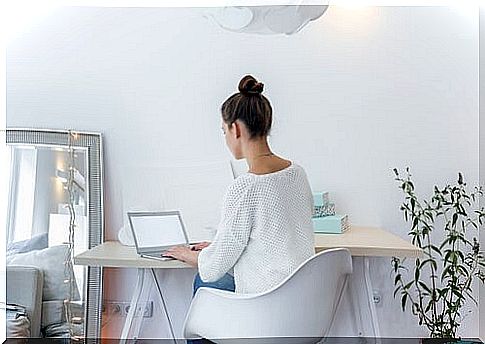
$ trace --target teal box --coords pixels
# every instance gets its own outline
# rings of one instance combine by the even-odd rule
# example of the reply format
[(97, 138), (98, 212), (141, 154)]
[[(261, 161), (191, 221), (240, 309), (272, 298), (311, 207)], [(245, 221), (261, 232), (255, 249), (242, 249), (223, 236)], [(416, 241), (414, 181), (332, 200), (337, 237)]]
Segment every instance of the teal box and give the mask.
[(325, 205), (321, 206), (314, 206), (313, 217), (315, 218), (328, 216), (337, 214), (336, 213), (335, 210), (335, 204), (331, 202), (330, 202)]
[(314, 206), (324, 206), (328, 204), (329, 202), (329, 197), (328, 192), (314, 192), (313, 194), (313, 198)]
[(315, 233), (333, 233), (337, 234), (345, 232), (350, 226), (347, 215), (332, 215), (328, 216), (316, 218), (312, 218), (313, 225)]

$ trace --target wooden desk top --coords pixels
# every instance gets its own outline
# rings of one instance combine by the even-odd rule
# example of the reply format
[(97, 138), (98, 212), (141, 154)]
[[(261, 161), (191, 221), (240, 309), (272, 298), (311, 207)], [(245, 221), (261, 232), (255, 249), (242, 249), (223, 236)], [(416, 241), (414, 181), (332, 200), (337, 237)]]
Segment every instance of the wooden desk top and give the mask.
[(422, 250), (405, 240), (396, 235), (382, 229), (370, 227), (356, 226), (352, 226), (349, 230), (341, 234), (315, 234), (315, 243), (316, 253), (329, 248), (343, 247), (349, 249), (353, 257), (354, 256), (394, 257), (409, 257), (414, 258), (422, 255)]
[(137, 253), (135, 247), (127, 246), (122, 245), (119, 241), (106, 241), (106, 242), (80, 254), (74, 257), (74, 264), (77, 265), (100, 266), (104, 267), (141, 268), (191, 268), (190, 266), (182, 262), (175, 260), (160, 261), (158, 260), (140, 257)]
[[(328, 249), (341, 247), (349, 249), (352, 256), (401, 257), (416, 257), (421, 255), (422, 251), (417, 247), (397, 236), (384, 230), (376, 228), (356, 226), (352, 226), (348, 231), (342, 234), (315, 234), (315, 250), (318, 252)], [(191, 268), (190, 266), (182, 262), (174, 260), (162, 261), (139, 257), (134, 247), (125, 246), (117, 241), (108, 241), (74, 257), (74, 264), (79, 265), (97, 266), (121, 268), (167, 268), (171, 269), (184, 268)]]

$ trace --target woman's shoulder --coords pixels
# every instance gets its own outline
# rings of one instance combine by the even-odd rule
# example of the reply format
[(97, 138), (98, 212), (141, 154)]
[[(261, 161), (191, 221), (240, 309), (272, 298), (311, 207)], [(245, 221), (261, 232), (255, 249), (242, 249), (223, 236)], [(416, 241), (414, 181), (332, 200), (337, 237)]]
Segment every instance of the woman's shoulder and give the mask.
[(244, 199), (247, 199), (251, 189), (254, 184), (254, 180), (249, 176), (244, 174), (239, 176), (231, 183), (226, 191), (224, 198), (224, 203), (226, 207), (243, 202)]
[(255, 178), (249, 174), (248, 173), (244, 173), (235, 178), (229, 187), (229, 192), (234, 194), (238, 194), (247, 192), (255, 183)]

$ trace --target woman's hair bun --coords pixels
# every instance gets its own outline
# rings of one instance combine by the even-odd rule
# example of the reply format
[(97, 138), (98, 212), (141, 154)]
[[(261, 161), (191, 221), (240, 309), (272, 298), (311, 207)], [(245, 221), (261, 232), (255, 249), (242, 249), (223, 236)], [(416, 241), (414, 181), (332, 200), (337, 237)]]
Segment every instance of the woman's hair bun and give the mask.
[(264, 84), (260, 82), (257, 81), (254, 77), (250, 75), (247, 75), (243, 77), (239, 83), (239, 92), (245, 95), (260, 94), (262, 93), (264, 88)]

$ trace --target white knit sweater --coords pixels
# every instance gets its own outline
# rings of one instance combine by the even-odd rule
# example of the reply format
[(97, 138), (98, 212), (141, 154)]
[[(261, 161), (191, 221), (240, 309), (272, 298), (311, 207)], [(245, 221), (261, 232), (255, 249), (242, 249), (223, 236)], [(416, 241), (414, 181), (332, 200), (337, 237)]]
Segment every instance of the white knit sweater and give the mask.
[(289, 275), (305, 260), (314, 254), (314, 238), (312, 222), (313, 198), (305, 172), (299, 165), (293, 163), (289, 167), (273, 173), (258, 175), (247, 172), (236, 179), (229, 188), (224, 198), (221, 220), (212, 244), (200, 252), (198, 260), (199, 274), (204, 282), (213, 282), (221, 278), (225, 273), (233, 271), (237, 293), (256, 293), (265, 291), (276, 285)]

